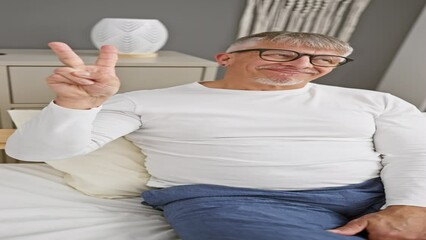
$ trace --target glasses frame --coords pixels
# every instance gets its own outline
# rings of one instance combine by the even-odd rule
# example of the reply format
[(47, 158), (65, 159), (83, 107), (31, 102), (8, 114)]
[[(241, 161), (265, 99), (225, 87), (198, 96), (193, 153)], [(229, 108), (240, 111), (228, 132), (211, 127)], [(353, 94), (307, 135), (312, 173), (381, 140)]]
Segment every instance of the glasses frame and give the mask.
[[(349, 62), (354, 61), (354, 59), (349, 58), (337, 55), (318, 54), (318, 55), (302, 53), (297, 52), (292, 50), (280, 49), (274, 49), (258, 48), (256, 49), (249, 49), (239, 50), (228, 52), (227, 53), (231, 54), (236, 53), (240, 53), (254, 51), (258, 51), (259, 53), (259, 58), (260, 58), (266, 61), (275, 62), (290, 62), (298, 59), (304, 56), (308, 56), (309, 58), (310, 63), (315, 66), (324, 67), (336, 67), (341, 66)], [(270, 50), (279, 51), (286, 51), (295, 53), (297, 55), (294, 59), (290, 60), (283, 61), (275, 60), (264, 59), (262, 56), (263, 52), (268, 51)], [(312, 63), (312, 58), (317, 56), (321, 56), (340, 57), (346, 60), (345, 61), (338, 64), (339, 65), (333, 66), (324, 66)]]

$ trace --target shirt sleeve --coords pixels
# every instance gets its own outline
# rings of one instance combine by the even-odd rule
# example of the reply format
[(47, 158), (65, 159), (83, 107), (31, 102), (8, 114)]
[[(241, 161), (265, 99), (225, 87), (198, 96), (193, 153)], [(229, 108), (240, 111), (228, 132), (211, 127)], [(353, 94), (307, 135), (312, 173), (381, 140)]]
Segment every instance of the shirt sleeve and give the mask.
[(414, 106), (392, 95), (388, 95), (385, 111), (376, 120), (376, 130), (374, 140), (376, 151), (380, 153), (382, 157), (383, 168), (381, 172), (381, 177), (384, 184), (386, 196), (386, 206), (393, 205), (409, 205), (426, 207), (426, 117)]
[(59, 106), (52, 102), (40, 112), (41, 113), (27, 122), (14, 133), (8, 140), (6, 144), (6, 154), (16, 159), (28, 161), (48, 161), (67, 158), (85, 154), (94, 150), (113, 140), (118, 138), (138, 129), (141, 125), (140, 117), (134, 112), (135, 104), (129, 99), (123, 95), (118, 95), (112, 96), (103, 106), (88, 110), (80, 110), (65, 108)]

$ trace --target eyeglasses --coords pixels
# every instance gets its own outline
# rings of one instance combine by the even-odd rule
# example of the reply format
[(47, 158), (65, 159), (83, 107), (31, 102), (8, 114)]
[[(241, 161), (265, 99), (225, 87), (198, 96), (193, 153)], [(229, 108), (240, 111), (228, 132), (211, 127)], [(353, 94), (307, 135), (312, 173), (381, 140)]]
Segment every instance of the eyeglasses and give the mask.
[(259, 57), (264, 60), (268, 61), (279, 62), (288, 62), (293, 61), (300, 58), (304, 56), (308, 56), (311, 64), (315, 66), (326, 67), (335, 67), (340, 66), (354, 60), (349, 58), (341, 56), (333, 55), (316, 55), (301, 53), (295, 51), (278, 49), (246, 49), (244, 50), (240, 50), (228, 52), (229, 53), (238, 53), (254, 51), (259, 51)]

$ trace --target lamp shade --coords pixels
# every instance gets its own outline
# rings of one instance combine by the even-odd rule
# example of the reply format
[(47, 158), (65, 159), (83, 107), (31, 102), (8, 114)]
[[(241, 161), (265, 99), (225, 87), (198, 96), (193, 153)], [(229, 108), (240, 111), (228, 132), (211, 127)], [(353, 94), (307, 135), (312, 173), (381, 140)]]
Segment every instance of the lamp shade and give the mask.
[(98, 49), (103, 45), (112, 45), (116, 47), (121, 54), (149, 54), (154, 53), (163, 47), (167, 40), (168, 36), (168, 32), (165, 26), (157, 19), (135, 19), (113, 18), (104, 18), (94, 25), (91, 32), (91, 39), (93, 43)]

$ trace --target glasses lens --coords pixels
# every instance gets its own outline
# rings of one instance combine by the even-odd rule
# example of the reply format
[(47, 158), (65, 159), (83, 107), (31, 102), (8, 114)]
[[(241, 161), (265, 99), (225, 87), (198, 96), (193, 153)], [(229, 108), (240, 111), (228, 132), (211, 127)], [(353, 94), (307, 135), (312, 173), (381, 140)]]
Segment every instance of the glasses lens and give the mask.
[(281, 50), (267, 50), (262, 52), (261, 57), (262, 58), (265, 60), (274, 61), (281, 61), (285, 62), (286, 61), (290, 61), (295, 59), (299, 56), (298, 55), (296, 52)]
[(342, 64), (346, 62), (346, 59), (343, 57), (336, 56), (320, 55), (316, 55), (318, 56), (313, 56), (311, 59), (312, 64), (319, 66), (337, 66)]

